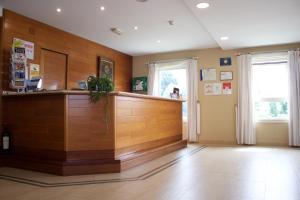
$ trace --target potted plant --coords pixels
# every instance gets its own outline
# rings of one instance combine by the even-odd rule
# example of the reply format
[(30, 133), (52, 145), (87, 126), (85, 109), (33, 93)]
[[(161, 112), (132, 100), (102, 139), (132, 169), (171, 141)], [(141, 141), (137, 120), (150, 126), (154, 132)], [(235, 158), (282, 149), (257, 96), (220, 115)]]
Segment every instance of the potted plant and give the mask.
[(114, 90), (114, 85), (112, 81), (107, 76), (101, 77), (103, 78), (98, 78), (94, 76), (89, 76), (87, 80), (87, 86), (90, 93), (90, 97), (91, 101), (95, 103), (99, 101), (102, 95), (103, 96), (107, 96), (108, 93)]
[(98, 102), (103, 96), (105, 99), (104, 109), (106, 128), (106, 129), (108, 133), (109, 125), (109, 107), (108, 94), (112, 91), (114, 90), (114, 85), (111, 79), (106, 76), (99, 78), (98, 78), (94, 76), (89, 76), (87, 80), (87, 87), (90, 93), (90, 98), (91, 102), (95, 103)]

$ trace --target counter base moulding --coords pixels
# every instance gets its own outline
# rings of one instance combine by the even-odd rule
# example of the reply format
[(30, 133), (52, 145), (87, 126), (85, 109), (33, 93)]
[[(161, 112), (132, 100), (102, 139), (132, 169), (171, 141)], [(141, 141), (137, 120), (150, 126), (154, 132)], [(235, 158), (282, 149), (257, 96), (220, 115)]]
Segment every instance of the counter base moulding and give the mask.
[(119, 173), (123, 171), (142, 164), (172, 152), (186, 147), (187, 143), (186, 139), (181, 141), (172, 143), (173, 144), (166, 145), (141, 152), (135, 152), (134, 155), (124, 158), (120, 160), (107, 159), (91, 160), (79, 160), (61, 161), (47, 160), (39, 158), (27, 157), (21, 157), (13, 155), (7, 156), (9, 155), (3, 156), (3, 163), (5, 166), (18, 168), (48, 173), (59, 175), (67, 176), (74, 175), (81, 175), (103, 173)]

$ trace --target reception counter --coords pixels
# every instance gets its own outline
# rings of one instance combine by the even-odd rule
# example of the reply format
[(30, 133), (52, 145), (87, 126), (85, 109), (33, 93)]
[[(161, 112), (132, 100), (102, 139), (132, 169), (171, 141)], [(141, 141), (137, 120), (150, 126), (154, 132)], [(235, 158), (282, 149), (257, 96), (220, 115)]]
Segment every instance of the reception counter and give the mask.
[(88, 91), (52, 91), (50, 92), (43, 92), (19, 94), (4, 94), (2, 98), (3, 102), (3, 119), (10, 129), (12, 133), (13, 146), (11, 155), (6, 156), (4, 165), (63, 175), (119, 172), (181, 148), (186, 147), (187, 141), (182, 139), (182, 101), (123, 92), (113, 92), (96, 103), (90, 102)]

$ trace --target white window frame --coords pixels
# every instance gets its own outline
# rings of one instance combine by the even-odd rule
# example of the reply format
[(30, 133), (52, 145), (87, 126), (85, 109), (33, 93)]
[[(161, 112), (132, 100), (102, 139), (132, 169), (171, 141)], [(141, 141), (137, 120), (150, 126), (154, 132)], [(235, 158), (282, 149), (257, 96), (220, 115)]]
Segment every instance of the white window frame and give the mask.
[[(275, 60), (271, 60), (263, 61), (252, 62), (252, 66), (257, 65), (277, 64), (287, 63), (287, 57), (283, 59), (276, 60), (276, 57)], [(288, 118), (276, 118), (272, 119), (255, 119), (256, 121), (256, 123), (288, 123)], [(262, 102), (279, 102), (283, 100), (288, 100), (284, 98), (260, 98), (259, 101)], [(285, 57), (285, 55), (279, 55), (279, 57)], [(253, 105), (253, 110), (254, 108), (255, 110), (255, 105)], [(275, 57), (278, 56), (275, 52)], [(267, 54), (263, 56), (266, 56), (267, 58)], [(264, 59), (263, 57), (262, 61)], [(256, 102), (254, 101), (253, 101), (254, 103)], [(255, 111), (254, 109), (254, 113), (255, 113)], [(280, 52), (279, 54), (281, 54)], [(287, 52), (286, 55), (287, 56)], [(253, 68), (252, 69), (253, 71)]]
[[(181, 69), (185, 69), (186, 71), (186, 77), (187, 75), (187, 68), (188, 67), (179, 65), (176, 65), (172, 66), (167, 66), (159, 67), (157, 70), (158, 85), (157, 88), (158, 92), (157, 93), (161, 98), (160, 93), (160, 86), (161, 88), (160, 84), (161, 86), (160, 81), (160, 72), (163, 71), (172, 70)], [(187, 116), (183, 116), (182, 114), (182, 118), (183, 122), (187, 122)], [(187, 84), (186, 82), (186, 86), (187, 88)], [(188, 99), (184, 100), (187, 101), (187, 100)]]
[(176, 66), (174, 67), (162, 67), (158, 68), (158, 85), (157, 89), (158, 87), (158, 93), (160, 97), (160, 72), (163, 71), (172, 70), (181, 69), (185, 69), (187, 74), (187, 68), (184, 66)]

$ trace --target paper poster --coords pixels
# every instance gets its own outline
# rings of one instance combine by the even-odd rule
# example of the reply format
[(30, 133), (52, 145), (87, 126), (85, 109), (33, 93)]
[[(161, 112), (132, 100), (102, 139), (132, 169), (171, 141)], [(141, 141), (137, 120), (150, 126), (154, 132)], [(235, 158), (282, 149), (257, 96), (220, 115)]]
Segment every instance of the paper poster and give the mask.
[(34, 58), (34, 43), (27, 41), (16, 38), (14, 38), (13, 41), (13, 48), (18, 47), (26, 48), (25, 49), (25, 54), (27, 59), (29, 59), (33, 60)]
[(223, 93), (224, 95), (228, 95), (232, 94), (232, 89), (231, 82), (224, 82), (223, 85)]
[(204, 94), (207, 95), (221, 95), (222, 93), (222, 84), (220, 83), (208, 83), (204, 84)]
[(205, 81), (215, 81), (216, 79), (216, 69), (212, 68), (208, 68), (210, 69), (202, 69), (202, 80)]
[(30, 65), (29, 74), (29, 78), (31, 79), (36, 78), (40, 76), (40, 65), (31, 63)]

